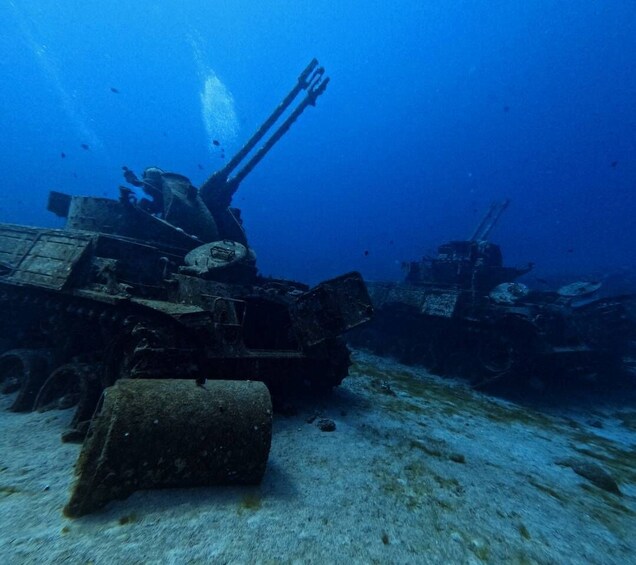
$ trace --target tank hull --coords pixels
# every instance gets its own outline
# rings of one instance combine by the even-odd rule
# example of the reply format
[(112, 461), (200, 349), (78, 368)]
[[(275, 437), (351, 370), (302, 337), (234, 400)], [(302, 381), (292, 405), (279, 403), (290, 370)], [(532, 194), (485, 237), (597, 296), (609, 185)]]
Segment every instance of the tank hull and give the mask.
[(487, 295), (460, 288), (435, 285), (413, 285), (405, 283), (367, 282), (375, 311), (374, 321), (352, 332), (348, 338), (354, 346), (366, 348), (379, 354), (392, 356), (403, 362), (423, 365), (435, 374), (463, 377), (477, 387), (498, 387), (541, 379), (544, 384), (574, 380), (615, 378), (621, 374), (622, 361), (628, 345), (629, 326), (623, 298), (603, 298), (580, 305), (564, 299), (555, 292), (532, 292), (510, 304), (497, 304)]
[(369, 318), (372, 311), (365, 287), (358, 273), (351, 273), (323, 283), (312, 289), (299, 283), (260, 277), (204, 279), (180, 272), (187, 250), (168, 249), (118, 236), (74, 230), (51, 230), (0, 224), (0, 259), (4, 268), (0, 278), (0, 299), (5, 313), (0, 328), (0, 337), (4, 350), (23, 349), (47, 350), (56, 367), (70, 363), (93, 363), (101, 387), (111, 386), (118, 378), (156, 378), (229, 379), (264, 381), (278, 393), (305, 381), (320, 389), (338, 385), (348, 372), (349, 356), (339, 334)]

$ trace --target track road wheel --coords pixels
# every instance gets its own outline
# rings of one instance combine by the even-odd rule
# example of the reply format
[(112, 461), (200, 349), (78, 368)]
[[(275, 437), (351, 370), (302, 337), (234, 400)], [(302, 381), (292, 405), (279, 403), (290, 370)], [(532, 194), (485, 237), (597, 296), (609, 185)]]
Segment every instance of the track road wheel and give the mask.
[(14, 349), (3, 353), (0, 357), (0, 392), (7, 394), (17, 393), (9, 410), (19, 412), (28, 411), (32, 409), (40, 389), (47, 377), (51, 368), (52, 356), (48, 350)]
[(96, 409), (102, 390), (98, 367), (90, 363), (72, 362), (63, 365), (54, 370), (43, 385), (36, 399), (34, 408), (41, 411), (53, 409), (65, 409), (77, 405), (70, 427), (62, 436), (63, 441), (81, 442), (84, 438), (88, 429), (88, 425)]
[(474, 379), (473, 384), (474, 388), (482, 388), (496, 382), (509, 375), (515, 366), (516, 353), (513, 344), (503, 336), (496, 335), (484, 340), (480, 345), (477, 356), (481, 370), (481, 376)]

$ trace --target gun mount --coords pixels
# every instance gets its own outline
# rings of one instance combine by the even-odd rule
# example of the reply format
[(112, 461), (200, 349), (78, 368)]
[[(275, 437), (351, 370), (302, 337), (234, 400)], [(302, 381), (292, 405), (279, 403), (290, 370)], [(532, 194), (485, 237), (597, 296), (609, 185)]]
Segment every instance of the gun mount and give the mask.
[(501, 248), (488, 239), (494, 228), (509, 204), (510, 200), (506, 199), (492, 204), (477, 226), (470, 239), (450, 241), (439, 246), (437, 258), (426, 257), (418, 261), (403, 263), (406, 282), (417, 285), (437, 285), (460, 288), (477, 292), (488, 292), (501, 283), (513, 281), (532, 269), (532, 264), (519, 268), (504, 266)]
[[(125, 180), (130, 184), (142, 189), (146, 196), (138, 199), (132, 188), (120, 187), (120, 201), (92, 197), (72, 196), (52, 191), (47, 209), (67, 219), (67, 226), (72, 229), (94, 231), (145, 240), (153, 244), (191, 249), (199, 245), (219, 240), (229, 240), (247, 246), (247, 237), (243, 228), (239, 209), (231, 207), (231, 201), (241, 182), (254, 168), (289, 129), (307, 107), (315, 104), (317, 99), (325, 90), (330, 80), (315, 58), (299, 76), (296, 84), (272, 113), (227, 164), (208, 178), (198, 190), (184, 175), (163, 171), (155, 166), (147, 168), (140, 179), (128, 167), (123, 167)], [(303, 90), (306, 94), (297, 105), (256, 152), (249, 158), (250, 153), (290, 107)]]
[[(297, 83), (279, 105), (237, 153), (228, 162), (224, 167), (211, 175), (200, 187), (200, 193), (203, 200), (210, 209), (229, 206), (232, 198), (242, 180), (247, 176), (277, 142), (289, 129), (307, 107), (315, 104), (318, 97), (323, 94), (329, 82), (329, 78), (324, 76), (325, 71), (323, 67), (318, 66), (318, 61), (314, 58), (298, 77)], [(306, 95), (279, 127), (273, 132), (271, 136), (241, 168), (235, 172), (236, 169), (279, 119), (304, 89)]]
[(504, 200), (493, 203), (476, 228), (469, 240), (473, 242), (484, 241), (488, 241), (491, 233), (509, 204), (509, 199), (504, 199)]

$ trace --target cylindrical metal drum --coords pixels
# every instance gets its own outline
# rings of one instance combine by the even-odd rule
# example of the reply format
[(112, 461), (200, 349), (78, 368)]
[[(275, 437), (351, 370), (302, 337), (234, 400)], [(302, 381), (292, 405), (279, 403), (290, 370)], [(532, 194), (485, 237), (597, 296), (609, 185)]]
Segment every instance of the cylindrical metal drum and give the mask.
[(92, 424), (76, 466), (77, 481), (64, 512), (68, 517), (77, 517), (96, 510), (112, 500), (125, 498), (138, 489), (260, 483), (264, 473), (271, 444), (272, 424), (272, 407), (269, 392), (263, 383), (252, 381), (208, 381), (203, 387), (190, 380), (121, 379), (105, 390), (101, 410)]

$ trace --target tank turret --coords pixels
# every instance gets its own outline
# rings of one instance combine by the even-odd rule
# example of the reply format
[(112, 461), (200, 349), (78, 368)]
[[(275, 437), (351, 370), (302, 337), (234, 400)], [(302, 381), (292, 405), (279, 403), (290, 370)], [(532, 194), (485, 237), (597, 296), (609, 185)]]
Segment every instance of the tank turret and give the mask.
[(496, 224), (509, 204), (509, 199), (493, 203), (476, 228), (470, 239), (447, 242), (439, 246), (437, 258), (426, 257), (418, 261), (402, 263), (405, 273), (405, 282), (417, 285), (431, 284), (456, 287), (468, 290), (472, 289), (478, 292), (488, 292), (501, 283), (512, 282), (532, 269), (532, 264), (522, 268), (508, 267), (503, 266), (503, 256), (499, 246), (489, 241), (489, 237)]

